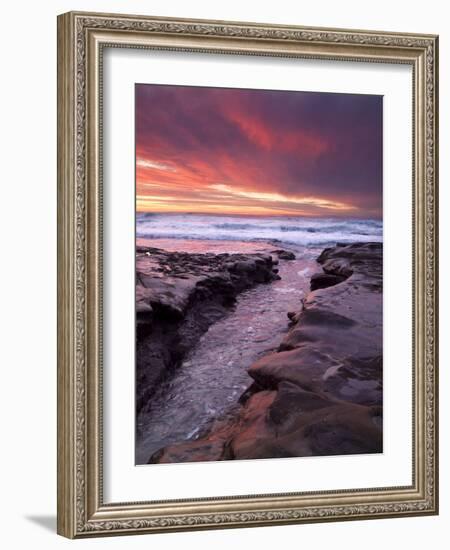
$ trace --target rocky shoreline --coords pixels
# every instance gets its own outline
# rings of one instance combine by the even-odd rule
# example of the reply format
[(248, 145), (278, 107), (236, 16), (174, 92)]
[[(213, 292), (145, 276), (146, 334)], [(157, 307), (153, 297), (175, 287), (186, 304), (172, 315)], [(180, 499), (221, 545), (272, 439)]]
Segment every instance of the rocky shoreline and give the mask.
[[(218, 420), (197, 439), (168, 446), (153, 454), (147, 462), (158, 463), (373, 453), (382, 452), (382, 243), (363, 243), (338, 246), (324, 250), (317, 260), (323, 270), (311, 277), (311, 290), (298, 311), (288, 312), (291, 327), (276, 352), (266, 355), (250, 366), (248, 373), (254, 382), (241, 397), (241, 407), (236, 417), (225, 421)], [(239, 287), (260, 282), (268, 282), (277, 276), (272, 257), (263, 255), (241, 258), (219, 258), (212, 254), (208, 260), (219, 262), (202, 266), (218, 277), (225, 266), (231, 280), (238, 269), (234, 262), (244, 262), (252, 276), (238, 277), (232, 286), (234, 298)], [(161, 305), (179, 315), (190, 301), (179, 296), (168, 306), (166, 298), (150, 302), (145, 288), (157, 293), (158, 285), (147, 287), (143, 265), (138, 258), (138, 282), (143, 288), (139, 290), (146, 296), (138, 307), (138, 331)], [(222, 314), (227, 303), (225, 291), (218, 300), (211, 288), (206, 296)], [(162, 358), (166, 342), (162, 339), (160, 353)], [(152, 312), (146, 310), (147, 304), (151, 304)], [(192, 282), (190, 271), (186, 279)]]
[(257, 284), (263, 284), (279, 279), (277, 265), (279, 256), (287, 259), (296, 257), (290, 252), (283, 250), (273, 251), (273, 254), (256, 253), (252, 254), (227, 254), (170, 252), (153, 247), (137, 246), (136, 257), (136, 413), (145, 410), (158, 384), (180, 364), (188, 351), (194, 347), (203, 333), (233, 306), (239, 293)]

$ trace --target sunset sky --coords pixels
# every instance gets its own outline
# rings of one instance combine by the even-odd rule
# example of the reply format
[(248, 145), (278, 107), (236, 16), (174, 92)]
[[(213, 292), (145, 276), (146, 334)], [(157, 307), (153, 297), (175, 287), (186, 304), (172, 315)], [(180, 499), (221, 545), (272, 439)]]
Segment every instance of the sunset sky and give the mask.
[(222, 214), (313, 216), (366, 218), (382, 218), (382, 96), (194, 87), (136, 84), (136, 180), (137, 210), (143, 212), (184, 212)]

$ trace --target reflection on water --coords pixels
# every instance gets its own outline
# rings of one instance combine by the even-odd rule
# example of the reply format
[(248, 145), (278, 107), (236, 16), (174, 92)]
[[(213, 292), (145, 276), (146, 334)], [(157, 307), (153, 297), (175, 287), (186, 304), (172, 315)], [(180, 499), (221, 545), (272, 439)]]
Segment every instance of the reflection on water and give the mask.
[(192, 239), (160, 238), (153, 239), (141, 238), (136, 238), (136, 245), (149, 246), (162, 249), (171, 252), (182, 252), (202, 254), (203, 253), (228, 253), (232, 254), (237, 253), (244, 253), (267, 252), (276, 249), (277, 245), (264, 242), (229, 241), (223, 240), (204, 240)]
[[(197, 437), (205, 427), (215, 419), (232, 413), (241, 395), (252, 382), (247, 373), (249, 366), (259, 357), (277, 348), (288, 327), (287, 311), (300, 309), (301, 300), (309, 290), (310, 275), (317, 270), (316, 258), (319, 251), (302, 249), (297, 251), (297, 260), (279, 262), (281, 280), (256, 286), (240, 295), (235, 306), (226, 316), (210, 327), (174, 374), (162, 384), (152, 398), (151, 406), (137, 418), (136, 464), (145, 464), (152, 453), (167, 445)], [(184, 241), (183, 246), (170, 240), (164, 247), (173, 246), (191, 252), (225, 252), (244, 251), (240, 245), (246, 246), (245, 252), (255, 251), (255, 243), (229, 242), (218, 248), (214, 242)], [(163, 248), (161, 240), (151, 240), (151, 246)], [(256, 243), (258, 250), (268, 250), (268, 244)]]

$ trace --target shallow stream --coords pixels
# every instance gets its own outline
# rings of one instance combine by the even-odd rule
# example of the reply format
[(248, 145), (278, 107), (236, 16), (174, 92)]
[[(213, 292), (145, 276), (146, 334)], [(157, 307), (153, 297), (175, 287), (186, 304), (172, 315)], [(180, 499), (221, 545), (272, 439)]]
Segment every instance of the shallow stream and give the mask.
[(136, 464), (145, 464), (154, 452), (167, 445), (195, 438), (214, 420), (233, 413), (237, 407), (239, 398), (252, 382), (247, 372), (250, 365), (260, 357), (277, 348), (288, 329), (287, 312), (301, 310), (301, 301), (309, 291), (310, 276), (319, 269), (315, 260), (319, 251), (305, 248), (297, 251), (297, 260), (280, 260), (279, 267), (280, 280), (267, 284), (261, 284), (240, 294), (235, 305), (229, 313), (209, 328), (172, 376), (164, 382), (153, 396), (151, 406), (137, 418)]

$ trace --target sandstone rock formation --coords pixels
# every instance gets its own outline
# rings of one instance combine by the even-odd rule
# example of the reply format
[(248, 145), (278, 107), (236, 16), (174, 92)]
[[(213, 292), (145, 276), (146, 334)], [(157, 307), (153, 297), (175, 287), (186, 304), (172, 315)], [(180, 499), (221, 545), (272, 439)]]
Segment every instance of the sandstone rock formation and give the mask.
[(322, 273), (313, 276), (311, 282), (312, 290), (298, 312), (289, 312), (291, 327), (276, 352), (265, 356), (249, 367), (249, 374), (255, 381), (241, 398), (242, 406), (234, 419), (223, 421), (219, 420), (197, 440), (182, 442), (162, 449), (149, 458), (149, 462), (176, 462), (368, 453), (382, 452), (382, 246), (379, 242), (336, 246), (324, 250), (317, 260), (322, 266)]
[(258, 283), (267, 283), (278, 278), (276, 266), (278, 262), (277, 258), (264, 253), (246, 254), (195, 254), (179, 252), (171, 252), (139, 245), (136, 250), (136, 366), (136, 408), (138, 412), (146, 405), (156, 386), (169, 371), (177, 366), (211, 324), (219, 319), (235, 301), (237, 294)]

